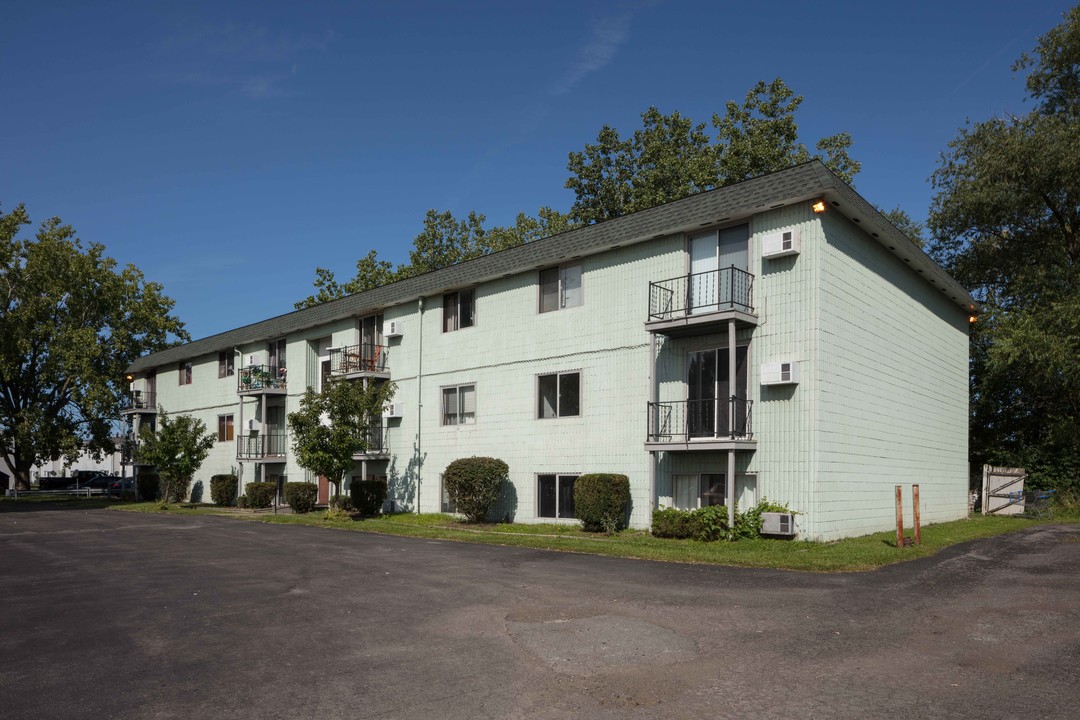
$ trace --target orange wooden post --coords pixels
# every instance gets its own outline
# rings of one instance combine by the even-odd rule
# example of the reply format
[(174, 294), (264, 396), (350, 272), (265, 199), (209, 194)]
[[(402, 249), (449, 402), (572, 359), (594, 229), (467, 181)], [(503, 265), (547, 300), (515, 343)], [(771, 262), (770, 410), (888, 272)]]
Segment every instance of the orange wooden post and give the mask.
[(902, 485), (895, 485), (896, 516), (897, 528), (897, 545), (898, 549), (902, 549), (904, 545), (903, 513), (902, 508)]
[(913, 498), (913, 510), (914, 532), (914, 544), (919, 545), (921, 541), (919, 485), (915, 483), (912, 488)]

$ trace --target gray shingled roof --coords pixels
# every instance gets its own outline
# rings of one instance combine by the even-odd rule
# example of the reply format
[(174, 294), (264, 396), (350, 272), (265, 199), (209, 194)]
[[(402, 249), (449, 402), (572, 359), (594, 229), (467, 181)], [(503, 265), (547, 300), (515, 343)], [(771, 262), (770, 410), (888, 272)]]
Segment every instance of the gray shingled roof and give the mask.
[(136, 372), (232, 348), (252, 342), (277, 338), (308, 328), (351, 317), (360, 316), (409, 301), (556, 263), (566, 258), (598, 253), (609, 249), (750, 215), (764, 210), (817, 197), (825, 197), (834, 208), (855, 221), (872, 236), (941, 288), (961, 307), (976, 307), (971, 295), (856, 192), (817, 160), (798, 166), (571, 231), (312, 307), (274, 317), (144, 356), (131, 364), (127, 372)]

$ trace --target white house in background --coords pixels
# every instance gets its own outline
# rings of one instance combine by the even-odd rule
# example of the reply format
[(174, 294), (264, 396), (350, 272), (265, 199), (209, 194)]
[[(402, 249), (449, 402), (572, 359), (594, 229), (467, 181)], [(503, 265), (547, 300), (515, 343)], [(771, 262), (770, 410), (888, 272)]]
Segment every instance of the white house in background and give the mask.
[(656, 507), (736, 502), (742, 508), (765, 496), (796, 509), (799, 537), (829, 539), (886, 529), (894, 523), (894, 484), (920, 483), (926, 523), (963, 517), (967, 509), (968, 322), (977, 305), (968, 293), (849, 186), (817, 161), (531, 243), (325, 304), (254, 323), (140, 358), (132, 366), (131, 425), (153, 422), (157, 407), (202, 418), (220, 439), (200, 474), (202, 480), (237, 467), (243, 481), (316, 480), (297, 465), (286, 432), (286, 414), (295, 410), (305, 389), (333, 377), (398, 384), (394, 401), (357, 462), (353, 477), (386, 477), (395, 508), (431, 512), (448, 509), (440, 478), (447, 464), (460, 457), (489, 454), (509, 463), (511, 485), (497, 513), (520, 522), (572, 520), (574, 478), (586, 472), (622, 472), (632, 481), (631, 525), (646, 528)]

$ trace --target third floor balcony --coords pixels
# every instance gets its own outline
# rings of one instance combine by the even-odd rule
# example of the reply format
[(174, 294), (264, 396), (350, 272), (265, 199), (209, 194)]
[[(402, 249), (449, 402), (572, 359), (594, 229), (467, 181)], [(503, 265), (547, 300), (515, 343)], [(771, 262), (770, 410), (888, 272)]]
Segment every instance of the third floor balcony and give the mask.
[(669, 335), (701, 334), (719, 331), (722, 325), (732, 319), (741, 325), (758, 325), (753, 302), (753, 274), (734, 266), (689, 274), (649, 283), (649, 311), (645, 329)]

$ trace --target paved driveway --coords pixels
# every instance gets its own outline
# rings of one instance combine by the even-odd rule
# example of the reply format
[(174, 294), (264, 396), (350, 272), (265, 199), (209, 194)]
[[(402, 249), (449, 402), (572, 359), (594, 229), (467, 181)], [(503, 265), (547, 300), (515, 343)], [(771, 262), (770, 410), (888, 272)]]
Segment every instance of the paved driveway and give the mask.
[(933, 558), (866, 574), (824, 575), (667, 564), (251, 523), (222, 518), (137, 515), (117, 511), (41, 510), (0, 513), (0, 716), (7, 718), (637, 718), (1076, 718), (1080, 690), (1080, 528), (1049, 527), (960, 547)]

